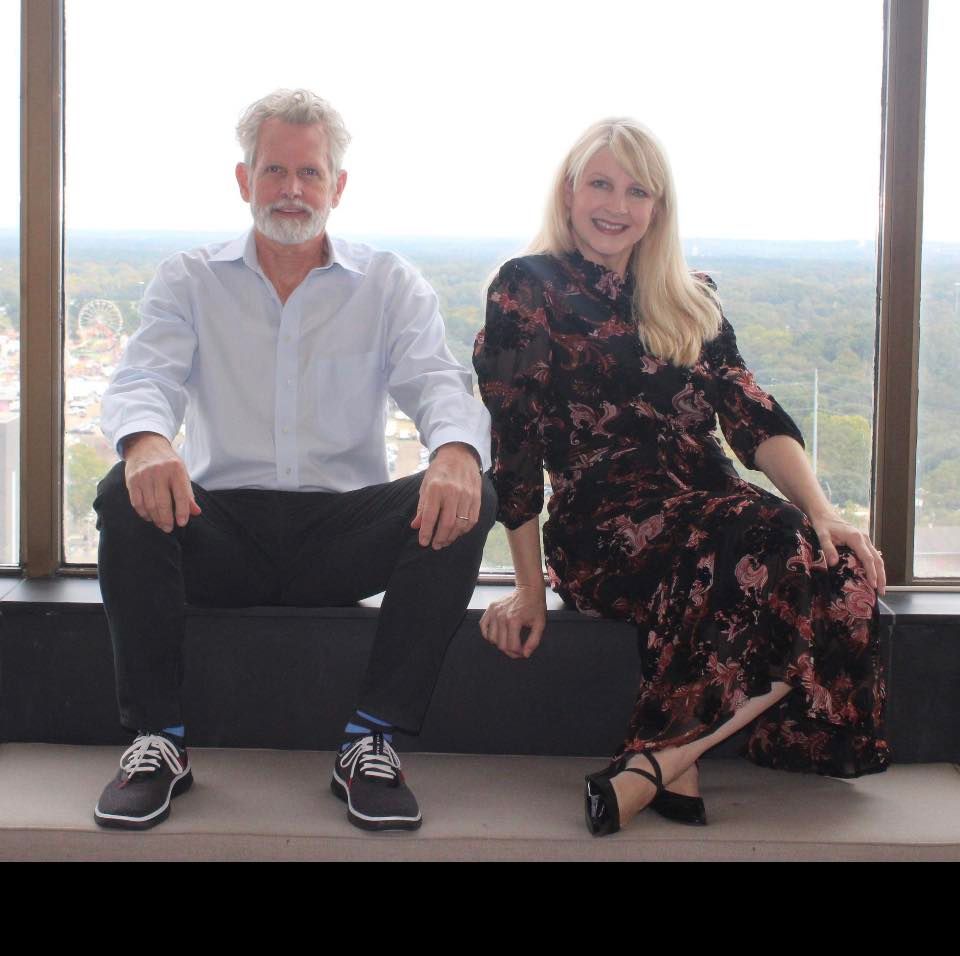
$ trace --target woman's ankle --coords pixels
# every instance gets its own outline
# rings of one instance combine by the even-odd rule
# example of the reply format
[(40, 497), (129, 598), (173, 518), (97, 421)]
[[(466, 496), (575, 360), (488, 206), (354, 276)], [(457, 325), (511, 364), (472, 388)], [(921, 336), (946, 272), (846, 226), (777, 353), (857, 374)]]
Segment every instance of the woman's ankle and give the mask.
[(671, 792), (685, 796), (697, 797), (701, 795), (699, 785), (699, 774), (696, 762), (666, 786)]

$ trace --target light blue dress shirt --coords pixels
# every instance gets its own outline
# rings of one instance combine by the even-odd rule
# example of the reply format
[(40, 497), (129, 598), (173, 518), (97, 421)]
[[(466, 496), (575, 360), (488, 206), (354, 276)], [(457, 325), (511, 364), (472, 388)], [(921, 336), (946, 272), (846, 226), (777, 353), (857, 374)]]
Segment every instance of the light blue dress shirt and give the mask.
[(432, 452), (447, 442), (465, 442), (478, 451), (485, 471), (490, 466), (489, 414), (473, 395), (471, 377), (447, 349), (436, 293), (412, 266), (394, 254), (330, 237), (330, 263), (312, 270), (283, 304), (258, 264), (253, 230), (244, 237), (173, 256), (162, 263), (143, 296), (141, 326), (131, 339), (102, 402), (102, 430), (116, 448), (126, 435), (149, 430), (173, 440), (185, 418), (184, 462), (192, 479), (209, 490), (236, 488), (347, 491), (389, 480), (384, 437), (388, 393), (415, 423), (422, 441)]

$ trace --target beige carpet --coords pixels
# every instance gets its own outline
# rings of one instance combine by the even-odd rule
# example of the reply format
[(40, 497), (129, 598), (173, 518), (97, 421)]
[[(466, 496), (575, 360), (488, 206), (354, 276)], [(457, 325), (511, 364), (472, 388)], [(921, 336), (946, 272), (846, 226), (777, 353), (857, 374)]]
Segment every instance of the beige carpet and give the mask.
[(583, 774), (603, 763), (579, 758), (411, 754), (404, 757), (405, 772), (422, 805), (425, 823), (418, 833), (368, 834), (346, 823), (344, 805), (328, 791), (332, 754), (301, 752), (220, 750), (191, 750), (195, 787), (174, 801), (170, 819), (147, 834), (101, 831), (92, 821), (92, 808), (103, 785), (116, 770), (119, 749), (28, 744), (0, 745), (0, 859), (309, 860), (804, 860), (960, 859), (960, 774), (953, 765), (895, 766), (887, 774), (847, 781), (766, 771), (739, 760), (704, 761), (702, 779), (711, 824), (705, 828), (684, 827), (645, 813), (621, 834), (595, 840), (584, 830), (581, 807)]

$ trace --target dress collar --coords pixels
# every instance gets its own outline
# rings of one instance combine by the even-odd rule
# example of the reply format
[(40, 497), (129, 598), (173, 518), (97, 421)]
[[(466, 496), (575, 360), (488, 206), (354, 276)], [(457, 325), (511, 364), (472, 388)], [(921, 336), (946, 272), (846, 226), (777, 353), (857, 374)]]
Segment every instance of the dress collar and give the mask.
[(569, 270), (585, 284), (613, 302), (632, 296), (633, 286), (632, 276), (628, 274), (626, 278), (622, 277), (618, 272), (610, 270), (585, 258), (578, 249), (564, 255), (563, 259)]

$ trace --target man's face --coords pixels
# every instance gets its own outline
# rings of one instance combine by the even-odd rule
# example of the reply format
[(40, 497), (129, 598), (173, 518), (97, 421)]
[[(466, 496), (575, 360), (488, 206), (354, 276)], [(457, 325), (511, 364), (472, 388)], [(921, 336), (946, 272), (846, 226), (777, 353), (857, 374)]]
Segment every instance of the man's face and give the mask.
[(242, 197), (250, 203), (256, 229), (267, 238), (285, 245), (306, 243), (322, 235), (331, 209), (338, 205), (346, 182), (346, 171), (341, 171), (335, 179), (331, 176), (326, 134), (321, 126), (290, 124), (278, 119), (271, 119), (264, 122), (260, 129), (254, 166), (251, 170), (244, 162), (237, 165), (236, 174)]

